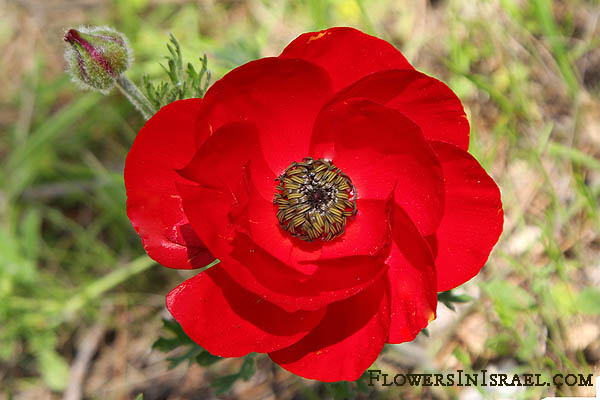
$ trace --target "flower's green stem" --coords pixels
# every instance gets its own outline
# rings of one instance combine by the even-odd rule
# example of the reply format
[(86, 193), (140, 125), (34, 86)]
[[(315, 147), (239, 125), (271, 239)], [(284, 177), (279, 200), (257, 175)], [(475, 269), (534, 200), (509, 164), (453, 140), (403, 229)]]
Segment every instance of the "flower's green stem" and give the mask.
[(126, 97), (136, 108), (143, 116), (146, 120), (150, 119), (157, 111), (147, 98), (142, 93), (130, 80), (123, 75), (120, 75), (116, 80), (116, 85), (119, 89)]

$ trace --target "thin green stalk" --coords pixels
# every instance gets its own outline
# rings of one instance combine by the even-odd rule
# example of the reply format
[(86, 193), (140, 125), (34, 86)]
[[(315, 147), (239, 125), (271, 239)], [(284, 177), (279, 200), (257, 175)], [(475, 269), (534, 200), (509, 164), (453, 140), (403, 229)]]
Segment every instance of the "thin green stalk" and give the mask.
[(146, 120), (150, 119), (157, 111), (147, 98), (142, 93), (130, 80), (123, 75), (120, 75), (116, 80), (116, 85), (119, 89), (126, 97), (136, 108), (143, 116)]
[(356, 0), (356, 3), (360, 11), (361, 16), (362, 18), (362, 22), (363, 22), (365, 26), (366, 32), (372, 35), (376, 34), (374, 27), (374, 26), (368, 13), (363, 0)]
[(568, 87), (570, 95), (573, 96), (577, 91), (579, 84), (574, 69), (569, 60), (568, 52), (568, 48), (563, 39), (560, 31), (553, 14), (553, 8), (551, 0), (536, 0), (532, 2), (538, 20), (544, 33), (548, 39), (552, 48), (552, 53), (558, 65), (560, 71)]
[(594, 157), (584, 153), (579, 150), (578, 149), (562, 145), (556, 142), (550, 141), (547, 146), (548, 152), (551, 155), (557, 157), (565, 158), (576, 164), (578, 164), (592, 170), (600, 171), (600, 162)]
[(90, 284), (82, 289), (67, 301), (65, 303), (63, 307), (59, 323), (67, 319), (76, 313), (88, 302), (97, 298), (104, 293), (117, 286), (132, 277), (148, 269), (157, 263), (147, 256), (142, 256), (126, 264), (116, 268), (110, 273)]

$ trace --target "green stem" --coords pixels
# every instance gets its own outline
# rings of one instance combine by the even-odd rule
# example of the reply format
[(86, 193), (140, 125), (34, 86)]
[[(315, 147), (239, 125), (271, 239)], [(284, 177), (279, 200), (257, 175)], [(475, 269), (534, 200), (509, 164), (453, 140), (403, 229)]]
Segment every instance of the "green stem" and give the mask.
[(146, 256), (142, 256), (123, 266), (118, 267), (110, 273), (90, 284), (82, 289), (67, 301), (63, 304), (60, 320), (55, 322), (60, 323), (76, 314), (87, 302), (97, 298), (105, 292), (111, 289), (135, 275), (151, 267), (156, 264), (153, 260)]
[(567, 85), (570, 95), (574, 96), (578, 89), (579, 83), (573, 67), (569, 59), (569, 49), (562, 37), (560, 30), (553, 13), (553, 2), (550, 0), (536, 0), (532, 3), (537, 16), (537, 18), (545, 35), (549, 41), (552, 49), (552, 53), (557, 63), (559, 69)]
[(150, 119), (156, 112), (156, 110), (150, 102), (135, 85), (135, 84), (123, 75), (120, 75), (116, 80), (116, 85), (119, 89), (126, 97), (136, 108), (143, 116), (146, 120)]

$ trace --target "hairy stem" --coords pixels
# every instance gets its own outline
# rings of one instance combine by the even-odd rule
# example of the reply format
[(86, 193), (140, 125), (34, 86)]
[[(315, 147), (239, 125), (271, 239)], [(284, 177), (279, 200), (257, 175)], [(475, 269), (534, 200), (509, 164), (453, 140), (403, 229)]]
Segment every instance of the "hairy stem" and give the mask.
[(120, 75), (116, 80), (116, 85), (119, 89), (126, 97), (136, 108), (143, 116), (146, 120), (150, 119), (157, 111), (147, 98), (142, 93), (130, 80), (123, 75)]

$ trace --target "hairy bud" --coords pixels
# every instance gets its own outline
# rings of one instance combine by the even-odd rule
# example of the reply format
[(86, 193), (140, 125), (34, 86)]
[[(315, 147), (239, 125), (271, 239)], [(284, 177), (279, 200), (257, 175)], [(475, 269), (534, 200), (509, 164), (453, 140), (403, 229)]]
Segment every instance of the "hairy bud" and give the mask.
[(65, 33), (64, 40), (70, 44), (65, 53), (65, 57), (68, 63), (68, 71), (75, 82), (80, 83), (83, 87), (98, 90), (105, 93), (111, 89), (116, 79), (130, 66), (132, 53), (124, 35), (108, 27), (93, 27), (89, 28), (81, 27), (77, 30), (71, 28)]

